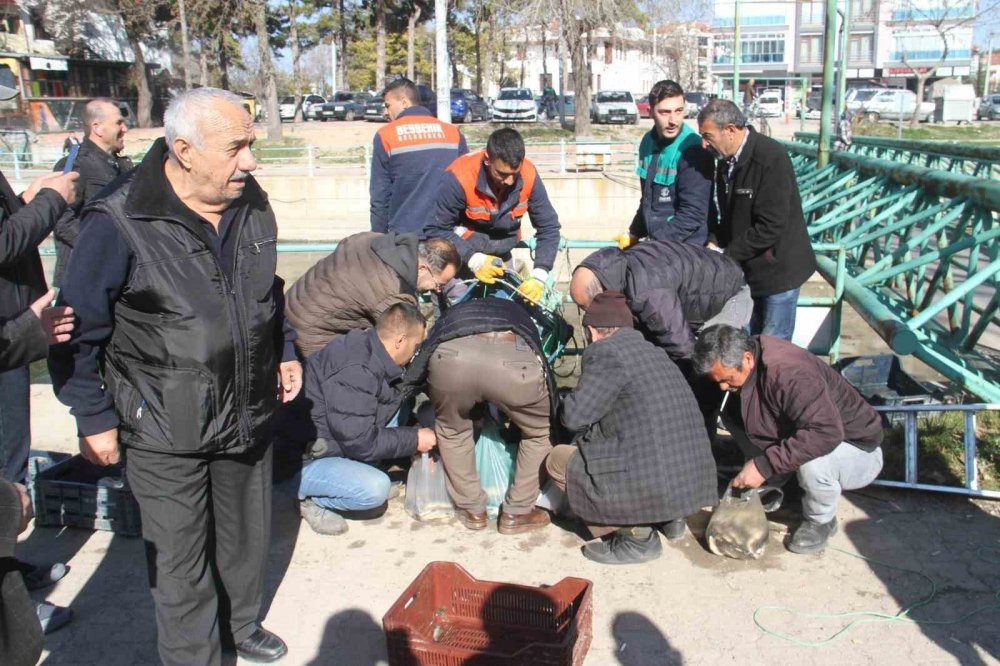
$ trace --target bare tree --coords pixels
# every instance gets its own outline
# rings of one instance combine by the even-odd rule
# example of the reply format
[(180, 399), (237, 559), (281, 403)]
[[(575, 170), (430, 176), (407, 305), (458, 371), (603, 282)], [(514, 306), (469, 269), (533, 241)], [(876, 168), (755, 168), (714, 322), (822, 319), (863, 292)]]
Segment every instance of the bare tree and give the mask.
[(895, 15), (902, 17), (897, 26), (914, 29), (921, 29), (931, 32), (940, 43), (941, 49), (939, 58), (930, 65), (912, 63), (910, 50), (905, 47), (905, 43), (898, 49), (903, 63), (917, 78), (916, 105), (910, 123), (914, 127), (919, 121), (919, 109), (924, 100), (926, 82), (937, 73), (938, 69), (947, 61), (953, 42), (953, 36), (957, 29), (974, 25), (977, 20), (983, 21), (985, 16), (1000, 8), (1000, 0), (990, 0), (982, 2), (977, 13), (975, 0), (940, 0), (930, 3), (925, 0), (895, 0)]
[(422, 10), (420, 5), (415, 3), (411, 12), (408, 17), (407, 34), (407, 78), (413, 82), (415, 75), (415, 39), (416, 25), (420, 17)]
[(374, 0), (374, 12), (376, 39), (376, 68), (375, 72), (376, 78), (375, 84), (377, 90), (383, 90), (385, 86), (386, 72), (386, 13), (385, 0)]
[(247, 9), (252, 13), (254, 28), (258, 43), (260, 75), (264, 83), (265, 95), (265, 104), (267, 120), (267, 136), (269, 140), (274, 141), (280, 140), (282, 135), (282, 127), (280, 117), (276, 82), (272, 60), (267, 21), (267, 0), (244, 0), (248, 5)]

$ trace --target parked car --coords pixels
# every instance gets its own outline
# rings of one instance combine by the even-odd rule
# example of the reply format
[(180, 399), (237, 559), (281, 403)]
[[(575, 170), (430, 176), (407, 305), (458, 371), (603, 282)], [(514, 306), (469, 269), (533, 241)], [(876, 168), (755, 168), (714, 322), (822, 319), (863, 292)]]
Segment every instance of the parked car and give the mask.
[[(876, 95), (888, 89), (877, 87), (870, 87), (868, 88), (856, 88), (847, 91), (845, 98), (847, 110), (853, 113), (858, 113), (863, 105), (870, 100)], [(815, 93), (819, 97), (815, 107), (818, 111), (821, 107), (821, 91)]]
[(451, 93), (451, 117), (453, 122), (469, 123), (478, 120), (488, 120), (490, 116), (489, 107), (482, 98), (470, 89), (452, 88)]
[(366, 104), (373, 96), (368, 92), (336, 92), (330, 102), (321, 105), (317, 112), (317, 117), (324, 122), (330, 119), (335, 119), (351, 121), (355, 119), (365, 117)]
[(636, 100), (636, 105), (638, 112), (640, 116), (646, 118), (650, 117), (650, 108), (649, 99), (648, 95), (643, 95)]
[(900, 120), (909, 120), (916, 114), (919, 122), (928, 122), (933, 119), (936, 106), (933, 102), (923, 102), (917, 110), (916, 94), (910, 90), (900, 89), (888, 89), (880, 91), (869, 99), (861, 104), (860, 112), (867, 121), (875, 122), (881, 119)]
[(984, 97), (977, 111), (977, 118), (981, 120), (1000, 120), (1000, 94), (993, 95)]
[(754, 105), (756, 113), (764, 117), (776, 117), (781, 115), (784, 109), (784, 105), (781, 97), (777, 94), (773, 92), (765, 92), (754, 101)]
[(420, 101), (420, 105), (427, 109), (432, 115), (436, 116), (437, 112), (437, 97), (435, 91), (425, 84), (417, 84), (417, 88)]
[(493, 105), (492, 122), (534, 122), (538, 120), (538, 110), (531, 90), (527, 88), (502, 88)]
[(591, 106), (591, 120), (596, 123), (620, 123), (637, 124), (639, 112), (631, 94), (626, 91), (598, 91)]
[[(325, 102), (324, 98), (318, 95), (308, 94), (301, 97), (301, 105), (303, 113), (303, 120), (316, 119), (319, 106)], [(288, 96), (283, 98), (279, 104), (279, 116), (282, 121), (286, 120), (290, 121), (294, 119), (296, 111), (295, 99), (294, 96)]]
[(687, 92), (684, 94), (685, 102), (685, 113), (686, 117), (696, 117), (701, 110), (707, 105), (709, 100), (706, 94), (702, 92)]
[(382, 96), (372, 98), (365, 104), (364, 117), (366, 121), (375, 122), (388, 122), (388, 117), (384, 105), (384, 100)]
[(564, 115), (567, 116), (575, 116), (575, 94), (563, 95)]

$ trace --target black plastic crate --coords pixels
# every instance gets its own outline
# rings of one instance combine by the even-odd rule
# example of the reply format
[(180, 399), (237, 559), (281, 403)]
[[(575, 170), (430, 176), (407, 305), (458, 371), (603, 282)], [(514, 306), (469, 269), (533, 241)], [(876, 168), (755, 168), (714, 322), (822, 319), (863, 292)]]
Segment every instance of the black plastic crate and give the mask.
[(70, 526), (109, 531), (126, 536), (141, 536), (141, 521), (138, 505), (125, 479), (121, 465), (103, 467), (95, 465), (76, 455), (46, 467), (44, 459), (32, 458), (29, 462), (29, 476), (33, 479), (32, 488), (36, 526)]
[[(835, 367), (846, 380), (855, 387), (870, 404), (878, 406), (894, 406), (936, 404), (941, 402), (935, 398), (932, 391), (903, 370), (897, 356), (890, 354), (883, 354), (843, 358)], [(891, 423), (902, 422), (904, 417), (902, 412), (889, 412), (884, 415)]]

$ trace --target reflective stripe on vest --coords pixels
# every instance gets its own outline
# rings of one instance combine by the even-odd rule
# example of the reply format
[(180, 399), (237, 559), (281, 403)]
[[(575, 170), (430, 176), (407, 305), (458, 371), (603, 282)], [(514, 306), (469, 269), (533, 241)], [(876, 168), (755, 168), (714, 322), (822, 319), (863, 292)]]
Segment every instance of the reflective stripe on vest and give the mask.
[(429, 150), (452, 149), (457, 151), (462, 140), (458, 128), (429, 116), (404, 116), (395, 120), (379, 130), (378, 135), (388, 156)]
[[(458, 157), (448, 168), (462, 188), (466, 203), (465, 215), (471, 222), (488, 225), (492, 216), (498, 212), (498, 204), (491, 194), (481, 193), (476, 186), (480, 171), (483, 167), (484, 150)], [(528, 211), (528, 204), (536, 179), (537, 173), (533, 164), (526, 157), (522, 162), (518, 171), (521, 181), (521, 188), (517, 203), (509, 213), (516, 222)]]

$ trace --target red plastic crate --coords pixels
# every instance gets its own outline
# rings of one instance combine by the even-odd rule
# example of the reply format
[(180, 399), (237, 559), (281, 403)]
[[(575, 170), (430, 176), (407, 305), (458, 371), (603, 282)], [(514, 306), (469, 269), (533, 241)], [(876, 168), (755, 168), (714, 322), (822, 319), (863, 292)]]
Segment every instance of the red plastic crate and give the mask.
[(390, 666), (507, 666), (515, 664), (527, 666), (576, 666), (582, 664), (592, 639), (592, 581), (568, 576), (552, 587), (536, 587), (477, 580), (457, 564), (450, 562), (429, 563), (383, 617)]

